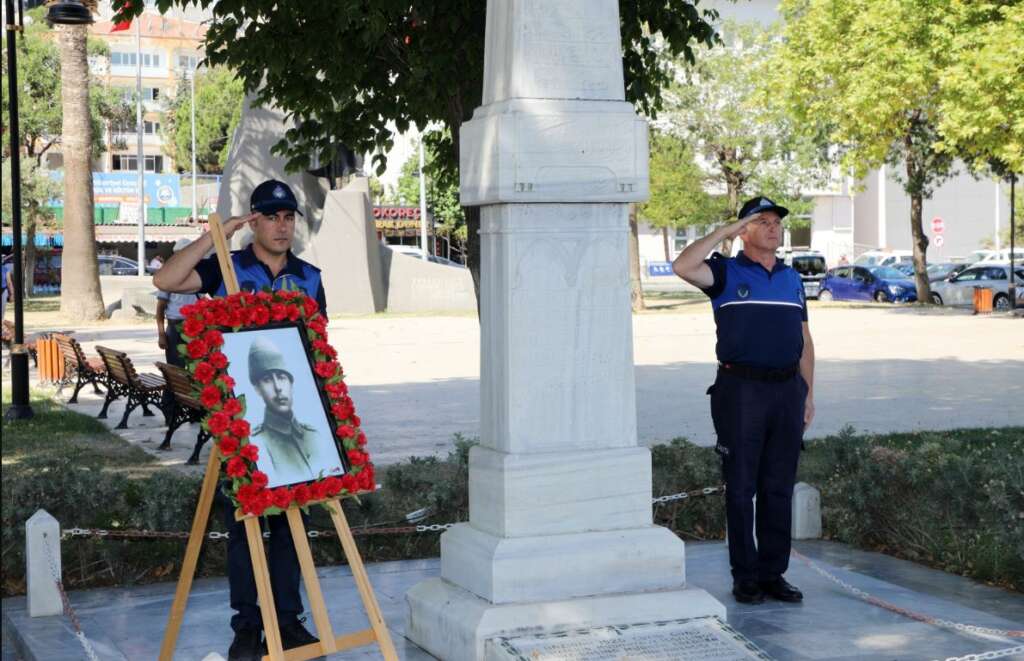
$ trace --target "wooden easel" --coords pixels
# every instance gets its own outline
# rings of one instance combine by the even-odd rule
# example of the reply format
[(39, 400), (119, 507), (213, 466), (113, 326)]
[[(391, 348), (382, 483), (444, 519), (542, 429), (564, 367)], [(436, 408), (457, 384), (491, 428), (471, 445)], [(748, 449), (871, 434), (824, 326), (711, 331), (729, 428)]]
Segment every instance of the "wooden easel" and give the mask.
[[(335, 498), (322, 501), (328, 508), (369, 620), (371, 628), (336, 637), (330, 623), (299, 508), (292, 507), (285, 512), (293, 539), (319, 642), (285, 651), (283, 650), (261, 530), (258, 517), (236, 513), (236, 520), (243, 520), (250, 551), (268, 652), (263, 661), (301, 661), (377, 642), (386, 661), (398, 661), (397, 655), (339, 500)], [(172, 660), (200, 550), (207, 526), (220, 469), (219, 448), (211, 442), (211, 450), (176, 591), (159, 655), (160, 661)], [(209, 223), (227, 293), (232, 294), (240, 291), (219, 216), (211, 213)]]

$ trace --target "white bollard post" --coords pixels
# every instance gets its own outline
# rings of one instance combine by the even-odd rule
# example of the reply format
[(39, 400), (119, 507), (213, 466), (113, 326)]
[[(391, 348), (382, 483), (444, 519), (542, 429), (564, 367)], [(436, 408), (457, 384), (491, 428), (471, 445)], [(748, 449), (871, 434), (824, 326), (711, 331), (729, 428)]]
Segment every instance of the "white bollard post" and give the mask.
[(63, 604), (54, 576), (61, 577), (60, 536), (60, 524), (54, 517), (44, 510), (40, 509), (25, 523), (26, 535), (26, 570), (28, 610), (30, 617), (60, 615), (63, 611)]
[(792, 505), (792, 528), (791, 537), (796, 540), (821, 538), (822, 532), (821, 505), (819, 490), (804, 482), (795, 484)]

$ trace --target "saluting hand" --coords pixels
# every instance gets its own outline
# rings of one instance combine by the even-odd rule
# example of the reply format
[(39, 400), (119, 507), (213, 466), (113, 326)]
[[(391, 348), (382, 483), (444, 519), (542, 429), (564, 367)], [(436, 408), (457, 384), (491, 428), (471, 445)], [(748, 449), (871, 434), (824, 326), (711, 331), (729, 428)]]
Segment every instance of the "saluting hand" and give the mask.
[(234, 216), (222, 222), (222, 228), (226, 239), (230, 239), (239, 229), (253, 220), (257, 219), (260, 215), (257, 211), (249, 214), (241, 216)]

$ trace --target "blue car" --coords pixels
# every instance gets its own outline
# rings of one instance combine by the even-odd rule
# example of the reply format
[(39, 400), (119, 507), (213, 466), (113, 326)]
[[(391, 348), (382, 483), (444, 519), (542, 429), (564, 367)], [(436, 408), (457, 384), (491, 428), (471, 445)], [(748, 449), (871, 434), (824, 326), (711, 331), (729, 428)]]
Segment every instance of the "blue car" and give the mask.
[(880, 267), (842, 266), (830, 270), (822, 282), (819, 300), (825, 301), (836, 300), (856, 300), (907, 303), (916, 301), (916, 285), (910, 278), (892, 267)]

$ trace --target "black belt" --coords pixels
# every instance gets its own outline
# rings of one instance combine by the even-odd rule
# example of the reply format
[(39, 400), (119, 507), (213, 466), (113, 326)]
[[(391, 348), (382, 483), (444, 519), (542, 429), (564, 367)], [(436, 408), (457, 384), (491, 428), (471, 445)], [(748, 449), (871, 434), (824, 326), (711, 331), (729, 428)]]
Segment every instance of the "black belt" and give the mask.
[(724, 372), (742, 378), (761, 381), (774, 382), (781, 382), (789, 380), (799, 373), (799, 365), (783, 368), (764, 368), (746, 365), (727, 363), (719, 363), (719, 371)]

